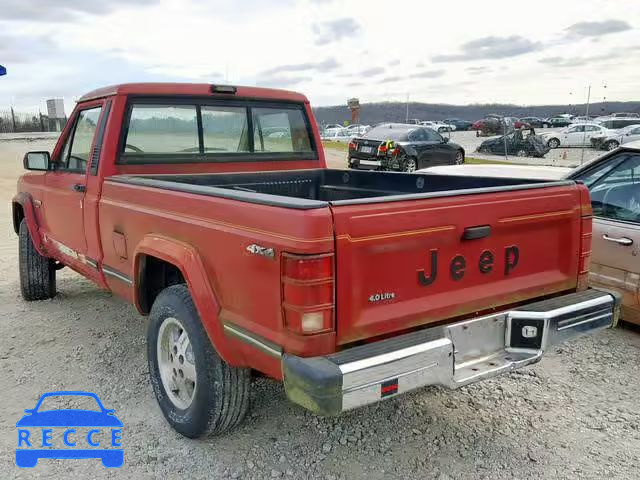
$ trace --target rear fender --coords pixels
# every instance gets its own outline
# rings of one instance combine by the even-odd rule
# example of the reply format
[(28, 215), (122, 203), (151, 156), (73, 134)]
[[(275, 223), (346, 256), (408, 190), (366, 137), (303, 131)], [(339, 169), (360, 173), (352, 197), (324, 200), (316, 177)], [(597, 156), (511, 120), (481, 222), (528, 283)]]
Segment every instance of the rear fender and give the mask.
[(218, 354), (228, 363), (235, 366), (243, 366), (245, 362), (242, 354), (230, 344), (234, 343), (225, 335), (219, 316), (221, 308), (210, 283), (202, 260), (198, 252), (192, 245), (170, 238), (159, 235), (146, 235), (138, 245), (135, 251), (134, 277), (135, 281), (134, 290), (134, 302), (137, 309), (142, 313), (139, 288), (142, 277), (141, 266), (141, 259), (143, 255), (149, 255), (175, 265), (181, 272), (187, 284), (200, 317), (202, 324)]
[(12, 202), (13, 224), (16, 234), (19, 234), (20, 223), (23, 217), (25, 221), (34, 246), (37, 252), (43, 256), (47, 256), (39, 232), (39, 228), (35, 214), (33, 199), (30, 194), (24, 192), (20, 192), (13, 197)]

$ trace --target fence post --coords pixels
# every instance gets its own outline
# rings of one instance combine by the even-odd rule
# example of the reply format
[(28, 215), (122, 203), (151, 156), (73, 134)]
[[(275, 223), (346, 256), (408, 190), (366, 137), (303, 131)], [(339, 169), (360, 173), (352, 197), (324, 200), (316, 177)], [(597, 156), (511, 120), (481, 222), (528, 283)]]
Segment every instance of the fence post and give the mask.
[(12, 106), (10, 109), (11, 112), (12, 122), (13, 133), (17, 132), (16, 131), (16, 124), (14, 110)]

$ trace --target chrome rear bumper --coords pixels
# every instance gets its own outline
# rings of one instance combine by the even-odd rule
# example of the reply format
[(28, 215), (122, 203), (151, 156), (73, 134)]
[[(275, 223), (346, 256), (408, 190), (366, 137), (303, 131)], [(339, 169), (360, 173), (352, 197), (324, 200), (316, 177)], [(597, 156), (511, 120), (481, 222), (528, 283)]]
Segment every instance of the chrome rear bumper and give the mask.
[(303, 358), (286, 354), (282, 358), (285, 389), (289, 399), (319, 414), (332, 415), (421, 387), (429, 385), (439, 385), (456, 388), (501, 374), (539, 361), (547, 348), (583, 334), (590, 333), (616, 324), (621, 301), (615, 294), (594, 289), (584, 291), (526, 305), (515, 309), (439, 327), (419, 331), (349, 349), (324, 357)]

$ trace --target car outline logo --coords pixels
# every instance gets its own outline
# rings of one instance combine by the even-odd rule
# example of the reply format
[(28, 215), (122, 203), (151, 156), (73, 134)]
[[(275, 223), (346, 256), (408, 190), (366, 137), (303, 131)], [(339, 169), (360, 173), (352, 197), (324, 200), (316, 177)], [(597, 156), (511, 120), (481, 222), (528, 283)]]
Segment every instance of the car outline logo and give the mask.
[(537, 327), (529, 325), (527, 325), (522, 327), (522, 336), (525, 338), (533, 338), (537, 336), (538, 331)]
[[(18, 467), (25, 468), (34, 468), (40, 458), (67, 459), (77, 459), (100, 458), (104, 467), (111, 468), (117, 468), (122, 466), (124, 462), (124, 452), (120, 444), (122, 423), (115, 414), (113, 409), (106, 409), (95, 393), (82, 391), (56, 391), (45, 393), (41, 396), (33, 409), (25, 409), (26, 414), (15, 424), (18, 429), (18, 447), (15, 452), (15, 462)], [(87, 427), (111, 428), (111, 448), (31, 448), (29, 428), (44, 428), (42, 427), (67, 428), (63, 437), (66, 446), (75, 446), (76, 442), (71, 445), (68, 441), (69, 433), (76, 433), (75, 429), (68, 427)], [(82, 409), (62, 409), (38, 411), (44, 400), (53, 396), (82, 396), (94, 398), (101, 411)], [(93, 441), (93, 436), (101, 431), (96, 428), (92, 428), (86, 436), (87, 442), (90, 446), (98, 447), (101, 443)], [(43, 429), (43, 447), (46, 440), (51, 440), (51, 436), (46, 437)], [(19, 448), (25, 443), (29, 448)]]

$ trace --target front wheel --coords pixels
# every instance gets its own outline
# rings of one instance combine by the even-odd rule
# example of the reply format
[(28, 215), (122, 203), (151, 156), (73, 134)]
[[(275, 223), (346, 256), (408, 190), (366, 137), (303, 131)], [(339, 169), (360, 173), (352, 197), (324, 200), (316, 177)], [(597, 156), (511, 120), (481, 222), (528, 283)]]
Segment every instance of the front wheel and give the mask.
[(147, 333), (147, 354), (152, 386), (160, 407), (166, 419), (175, 430), (186, 437), (194, 438), (206, 435), (218, 435), (231, 429), (242, 421), (248, 409), (250, 382), (250, 369), (230, 366), (216, 353), (202, 325), (188, 288), (184, 285), (173, 285), (162, 290), (152, 305)]
[(554, 149), (559, 147), (560, 145), (559, 139), (553, 138), (549, 140), (547, 144), (549, 148)]
[(519, 149), (516, 154), (519, 157), (526, 157), (528, 156), (528, 152), (527, 151), (523, 149)]
[(461, 150), (457, 151), (455, 157), (454, 162), (456, 165), (460, 165), (464, 163), (464, 154)]
[(618, 142), (614, 140), (610, 140), (612, 141), (608, 141), (605, 145), (606, 150), (611, 151), (611, 150), (615, 150), (619, 146), (619, 142)]
[(39, 254), (34, 245), (27, 226), (25, 218), (20, 222), (19, 233), (19, 272), (21, 292), (23, 298), (28, 301), (41, 300), (52, 298), (56, 295), (56, 266), (53, 260)]

